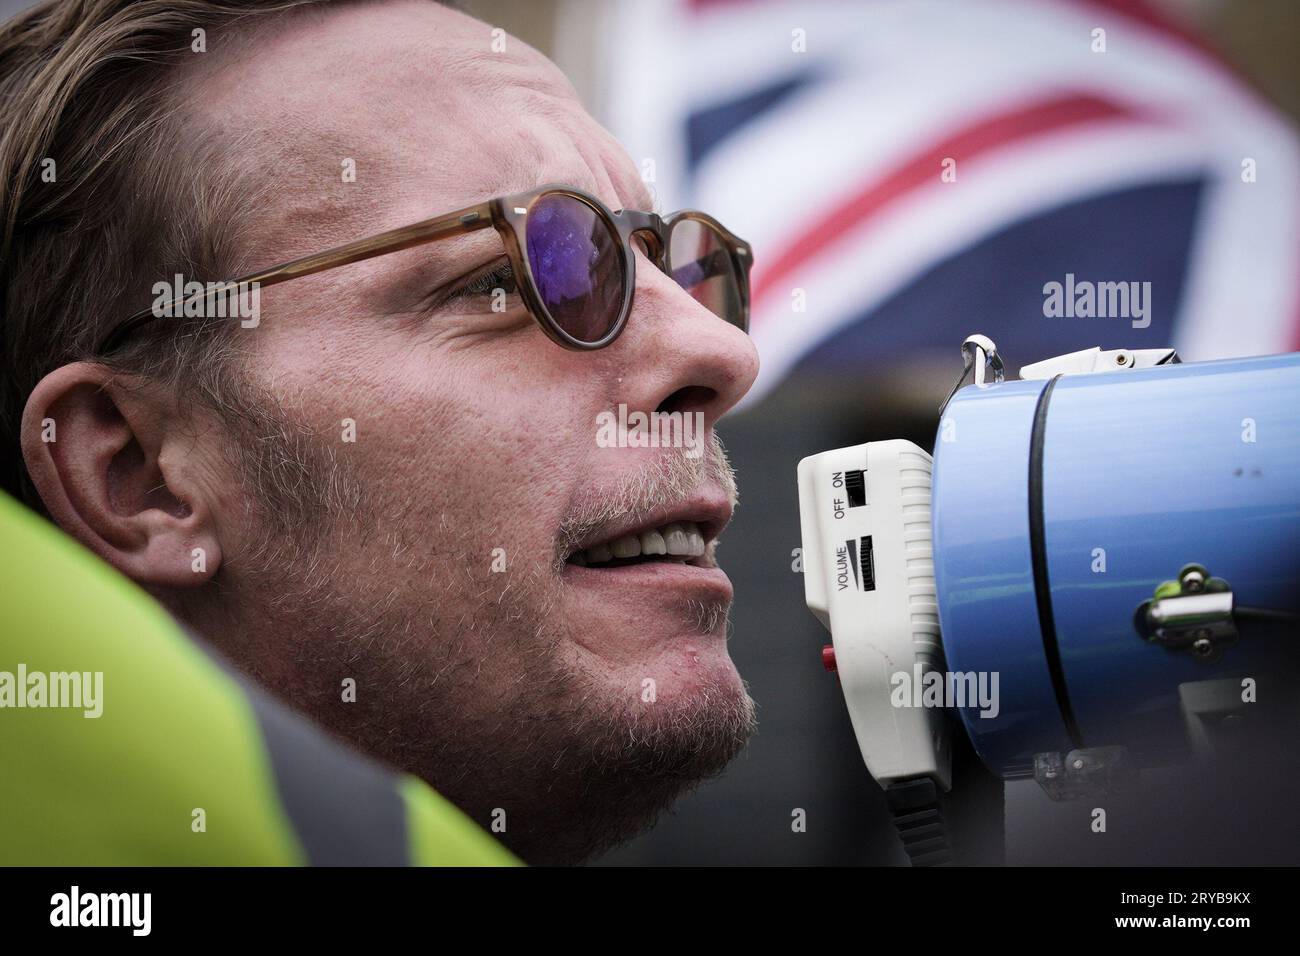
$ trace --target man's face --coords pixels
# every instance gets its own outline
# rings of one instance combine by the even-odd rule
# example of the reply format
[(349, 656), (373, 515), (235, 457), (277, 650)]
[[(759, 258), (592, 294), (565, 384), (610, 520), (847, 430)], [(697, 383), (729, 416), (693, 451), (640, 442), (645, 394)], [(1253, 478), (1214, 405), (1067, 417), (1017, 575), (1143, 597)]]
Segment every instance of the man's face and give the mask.
[[(448, 302), (445, 294), (507, 262), (496, 231), (484, 230), (266, 289), (259, 328), (240, 331), (257, 426), (209, 436), (234, 462), (255, 463), (212, 483), (223, 556), (217, 602), (191, 614), (199, 628), (286, 698), (370, 752), (424, 777), (484, 825), (504, 819), (503, 839), (528, 859), (577, 859), (637, 830), (688, 785), (725, 765), (752, 731), (753, 707), (725, 647), (731, 585), (711, 557), (594, 568), (569, 560), (574, 550), (677, 521), (695, 521), (710, 540), (729, 519), (735, 491), (719, 447), (695, 458), (682, 448), (600, 447), (596, 416), (614, 410), (701, 412), (708, 430), (753, 382), (758, 362), (749, 338), (707, 311), (638, 253), (634, 307), (624, 335), (604, 350), (572, 353), (549, 342), (511, 291), (501, 312), (482, 282)], [(247, 182), (267, 190), (241, 240), (248, 268), (265, 265), (551, 181), (581, 187), (615, 209), (653, 206), (629, 156), (584, 111), (555, 66), (511, 36), (495, 51), (490, 26), (432, 4), (402, 0), (301, 14), (207, 56), (190, 77), (196, 135), (227, 136)], [(308, 529), (286, 521), (275, 494), (293, 496), (294, 482), (332, 501)]]

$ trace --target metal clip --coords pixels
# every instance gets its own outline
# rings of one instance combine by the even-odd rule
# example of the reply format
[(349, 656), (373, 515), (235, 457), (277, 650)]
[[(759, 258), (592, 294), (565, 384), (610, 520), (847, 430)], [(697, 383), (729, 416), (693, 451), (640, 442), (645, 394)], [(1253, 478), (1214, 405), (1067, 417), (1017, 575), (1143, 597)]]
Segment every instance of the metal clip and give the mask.
[(1156, 588), (1153, 599), (1139, 606), (1135, 615), (1135, 625), (1140, 635), (1150, 643), (1175, 651), (1186, 651), (1206, 662), (1216, 661), (1222, 656), (1224, 647), (1237, 641), (1238, 633), (1234, 616), (1234, 598), (1230, 585), (1222, 579), (1211, 577), (1204, 567), (1190, 563), (1181, 570), (1177, 581), (1166, 581)]
[(942, 415), (947, 405), (966, 380), (967, 375), (974, 370), (973, 381), (977, 387), (985, 387), (986, 369), (993, 370), (993, 383), (1000, 383), (1004, 381), (1004, 364), (993, 341), (982, 334), (971, 334), (963, 343), (961, 349), (963, 356), (963, 370), (956, 383), (940, 407), (938, 414)]

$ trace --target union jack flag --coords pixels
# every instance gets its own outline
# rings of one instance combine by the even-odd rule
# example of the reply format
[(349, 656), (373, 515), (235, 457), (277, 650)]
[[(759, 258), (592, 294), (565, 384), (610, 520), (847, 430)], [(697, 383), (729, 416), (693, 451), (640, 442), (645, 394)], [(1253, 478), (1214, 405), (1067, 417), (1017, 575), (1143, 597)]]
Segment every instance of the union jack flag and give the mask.
[[(755, 248), (752, 331), (764, 365), (751, 402), (805, 362), (861, 370), (926, 348), (954, 351), (967, 332), (983, 331), (1027, 361), (1090, 346), (1144, 348), (1173, 344), (1187, 360), (1261, 354), (1300, 348), (1300, 141), (1292, 125), (1201, 43), (1161, 19), (1139, 0), (747, 0), (624, 0), (613, 9), (609, 47), (620, 53), (606, 71), (604, 120), (641, 165), (663, 211), (692, 204), (715, 214)], [(1150, 282), (1149, 324), (1113, 318), (1048, 315), (1045, 287), (1070, 282)]]

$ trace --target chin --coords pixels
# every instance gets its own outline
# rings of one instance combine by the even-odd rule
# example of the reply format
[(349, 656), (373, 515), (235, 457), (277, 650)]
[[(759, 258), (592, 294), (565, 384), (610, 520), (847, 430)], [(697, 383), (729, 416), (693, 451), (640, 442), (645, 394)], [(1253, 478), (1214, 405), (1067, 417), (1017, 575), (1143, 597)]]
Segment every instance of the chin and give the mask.
[(713, 657), (714, 665), (695, 669), (687, 679), (658, 683), (654, 702), (629, 704), (624, 682), (615, 679), (610, 706), (586, 725), (584, 739), (574, 750), (583, 752), (572, 790), (561, 786), (554, 792), (564, 798), (551, 826), (520, 835), (519, 853), (530, 862), (571, 863), (585, 861), (653, 826), (655, 820), (677, 800), (703, 782), (721, 773), (745, 746), (755, 729), (755, 705), (724, 649)]

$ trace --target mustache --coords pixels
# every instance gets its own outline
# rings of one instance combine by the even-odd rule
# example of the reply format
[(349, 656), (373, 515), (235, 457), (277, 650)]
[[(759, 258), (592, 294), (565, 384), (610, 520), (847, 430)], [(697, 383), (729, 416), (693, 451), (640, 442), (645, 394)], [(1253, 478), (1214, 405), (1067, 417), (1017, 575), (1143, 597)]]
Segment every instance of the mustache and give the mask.
[(674, 507), (689, 500), (702, 486), (715, 485), (722, 489), (733, 508), (739, 502), (735, 474), (720, 439), (714, 434), (700, 457), (687, 457), (685, 448), (669, 448), (661, 457), (603, 487), (588, 487), (572, 504), (560, 524), (555, 559), (556, 570), (562, 570), (565, 556), (578, 545), (617, 523), (647, 521), (655, 510)]

